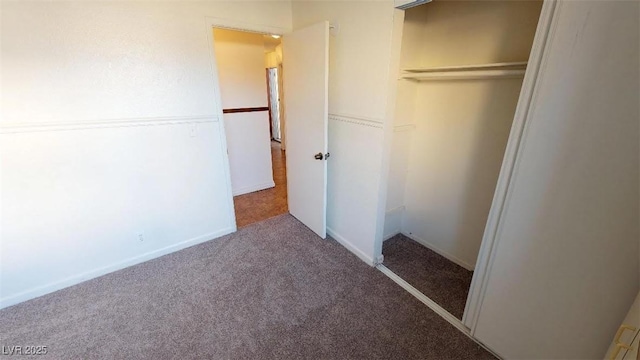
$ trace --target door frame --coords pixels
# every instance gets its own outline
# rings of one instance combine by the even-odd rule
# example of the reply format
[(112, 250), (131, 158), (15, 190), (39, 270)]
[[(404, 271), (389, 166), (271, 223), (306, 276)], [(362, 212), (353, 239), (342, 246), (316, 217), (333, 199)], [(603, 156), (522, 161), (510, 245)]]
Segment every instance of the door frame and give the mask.
[(209, 51), (209, 56), (211, 63), (211, 70), (214, 93), (213, 99), (215, 104), (219, 127), (219, 140), (223, 156), (223, 166), (225, 174), (226, 184), (226, 195), (228, 206), (228, 214), (230, 221), (231, 234), (237, 231), (237, 224), (234, 205), (228, 151), (221, 96), (221, 89), (219, 77), (217, 60), (215, 54), (213, 31), (214, 28), (219, 28), (264, 34), (274, 34), (281, 35), (291, 32), (291, 29), (261, 24), (214, 17), (205, 17), (205, 25), (207, 44)]
[(269, 112), (269, 126), (270, 140), (273, 141), (275, 140), (273, 136), (273, 119), (272, 112), (273, 112), (271, 104), (271, 81), (269, 76), (269, 72), (270, 68), (265, 68), (266, 81), (267, 85), (267, 97)]

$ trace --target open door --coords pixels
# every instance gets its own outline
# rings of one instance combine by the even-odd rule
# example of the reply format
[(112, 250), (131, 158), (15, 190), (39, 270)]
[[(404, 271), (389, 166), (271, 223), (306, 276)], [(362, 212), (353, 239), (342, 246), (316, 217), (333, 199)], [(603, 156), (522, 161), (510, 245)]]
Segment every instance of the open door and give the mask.
[(286, 127), (287, 155), (286, 159), (287, 175), (288, 205), (290, 213), (322, 238), (326, 238), (327, 170), (328, 146), (327, 142), (328, 114), (329, 23), (325, 21), (293, 32), (283, 36), (284, 72), (284, 92), (287, 98), (286, 115), (287, 122)]

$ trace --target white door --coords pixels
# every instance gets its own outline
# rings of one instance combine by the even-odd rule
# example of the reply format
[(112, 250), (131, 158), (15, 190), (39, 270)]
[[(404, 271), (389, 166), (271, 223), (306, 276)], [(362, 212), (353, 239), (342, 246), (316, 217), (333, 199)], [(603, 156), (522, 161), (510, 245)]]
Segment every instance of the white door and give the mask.
[(326, 238), (327, 169), (328, 83), (329, 22), (322, 22), (293, 32), (283, 36), (284, 93), (286, 97), (286, 156), (288, 203), (290, 213), (322, 238)]

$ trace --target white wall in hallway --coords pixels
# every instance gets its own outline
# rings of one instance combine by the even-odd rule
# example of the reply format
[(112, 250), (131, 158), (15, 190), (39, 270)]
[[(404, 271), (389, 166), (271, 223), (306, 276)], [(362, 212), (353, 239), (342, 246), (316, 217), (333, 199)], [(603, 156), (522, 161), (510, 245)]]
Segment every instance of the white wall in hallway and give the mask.
[[(223, 109), (259, 107), (267, 107), (268, 103), (265, 67), (265, 50), (263, 34), (222, 29), (214, 29), (213, 34)], [(275, 186), (272, 169), (268, 111), (255, 112), (229, 113), (224, 115), (227, 145), (229, 157), (233, 195), (239, 195), (268, 188)]]

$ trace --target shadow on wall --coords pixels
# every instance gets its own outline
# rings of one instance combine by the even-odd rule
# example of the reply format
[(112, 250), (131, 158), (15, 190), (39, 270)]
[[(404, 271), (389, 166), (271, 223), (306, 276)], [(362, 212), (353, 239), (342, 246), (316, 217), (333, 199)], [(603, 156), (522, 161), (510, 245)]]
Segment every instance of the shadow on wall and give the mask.
[(418, 90), (419, 98), (426, 99), (417, 110), (422, 115), (418, 119), (412, 147), (413, 160), (410, 164), (408, 195), (406, 201), (409, 211), (409, 228), (414, 234), (459, 259), (472, 269), (478, 252), (489, 211), (521, 86), (521, 79), (493, 79), (487, 80), (440, 81), (421, 84)]
[[(481, 243), (503, 160), (522, 86), (523, 78), (515, 79), (495, 79), (484, 82), (483, 96), (479, 101), (475, 116), (474, 127), (477, 131), (474, 137), (469, 157), (467, 182), (462, 195), (466, 202), (460, 206), (463, 210), (458, 226), (459, 231), (458, 242), (476, 238), (473, 261), (474, 265)], [(528, 61), (543, 1), (524, 1), (516, 3), (509, 3), (508, 8), (496, 2), (485, 4), (474, 2), (467, 15), (471, 17), (488, 17), (495, 16), (503, 18), (508, 17), (508, 21), (502, 21), (500, 31), (490, 36), (500, 40), (494, 42), (493, 53), (489, 55), (493, 62)], [(518, 10), (508, 11), (513, 6)], [(479, 15), (478, 12), (486, 12), (486, 15)]]
[[(465, 139), (470, 143), (466, 157), (466, 168), (463, 174), (465, 181), (460, 192), (459, 214), (458, 221), (455, 227), (458, 231), (454, 239), (456, 247), (463, 248), (469, 252), (474, 265), (479, 250), (495, 190), (518, 100), (523, 79), (493, 79), (488, 81), (468, 81), (464, 85), (460, 84), (456, 87), (464, 86), (477, 89), (483, 94), (477, 98), (478, 103), (468, 107), (475, 110), (469, 116), (473, 117), (473, 123), (469, 129), (470, 137)], [(474, 246), (468, 249), (471, 242)], [(455, 92), (450, 95), (455, 97)]]

